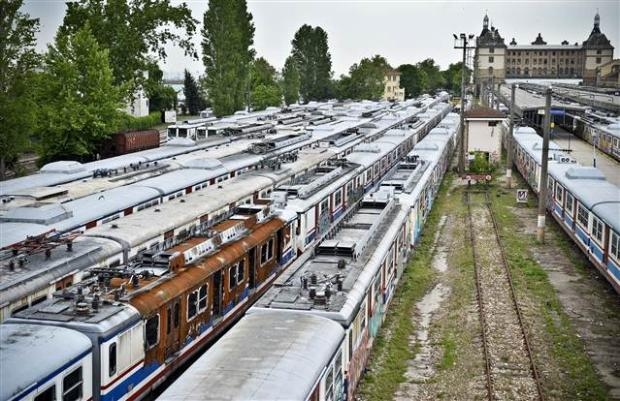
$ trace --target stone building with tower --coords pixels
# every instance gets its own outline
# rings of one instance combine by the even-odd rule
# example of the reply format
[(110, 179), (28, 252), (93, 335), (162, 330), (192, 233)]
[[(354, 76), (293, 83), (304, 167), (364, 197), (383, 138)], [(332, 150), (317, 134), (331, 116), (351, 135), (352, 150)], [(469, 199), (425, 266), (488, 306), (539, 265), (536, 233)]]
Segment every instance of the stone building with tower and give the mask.
[(541, 33), (529, 44), (519, 44), (513, 37), (508, 46), (495, 27), (489, 25), (489, 20), (486, 14), (483, 20), (483, 29), (476, 41), (474, 60), (474, 80), (479, 91), (481, 85), (488, 85), (493, 78), (496, 84), (508, 79), (530, 79), (547, 78), (560, 79), (564, 78), (583, 79), (585, 85), (596, 85), (601, 72), (601, 67), (613, 60), (613, 52), (614, 48), (600, 28), (600, 17), (598, 13), (595, 15), (593, 28), (588, 38), (581, 43), (577, 42), (571, 44), (566, 40), (559, 44), (548, 44), (543, 38)]

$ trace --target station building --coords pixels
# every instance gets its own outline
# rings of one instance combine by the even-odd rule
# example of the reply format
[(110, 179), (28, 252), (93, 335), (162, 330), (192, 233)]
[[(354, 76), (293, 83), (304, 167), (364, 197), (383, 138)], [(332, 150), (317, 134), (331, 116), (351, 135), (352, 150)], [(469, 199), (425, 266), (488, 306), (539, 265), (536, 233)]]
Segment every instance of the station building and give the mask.
[(559, 44), (548, 44), (539, 33), (535, 40), (529, 44), (519, 44), (513, 37), (508, 46), (496, 27), (489, 27), (489, 19), (486, 14), (483, 20), (483, 28), (476, 41), (474, 60), (474, 79), (478, 92), (481, 85), (488, 84), (493, 80), (496, 85), (507, 79), (525, 79), (548, 78), (559, 79), (564, 78), (583, 79), (584, 84), (595, 85), (601, 73), (601, 67), (612, 61), (614, 48), (600, 28), (600, 17), (598, 13), (594, 17), (593, 29), (587, 39), (581, 43), (577, 42), (571, 44), (566, 40)]

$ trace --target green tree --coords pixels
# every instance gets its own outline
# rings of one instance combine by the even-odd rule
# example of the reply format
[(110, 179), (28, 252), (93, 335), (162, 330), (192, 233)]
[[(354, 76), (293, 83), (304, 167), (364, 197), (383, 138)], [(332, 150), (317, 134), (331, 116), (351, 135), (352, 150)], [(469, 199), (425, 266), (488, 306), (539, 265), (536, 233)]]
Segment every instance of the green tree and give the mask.
[(158, 59), (166, 60), (166, 46), (172, 44), (183, 49), (186, 55), (197, 57), (191, 39), (196, 30), (197, 21), (192, 18), (191, 11), (185, 3), (173, 7), (168, 0), (153, 1), (149, 0), (79, 0), (67, 2), (67, 12), (59, 32), (64, 34), (75, 33), (87, 25), (101, 47), (109, 50), (109, 58), (113, 71), (114, 81), (117, 85), (126, 84), (127, 96), (131, 95), (136, 86), (143, 84), (143, 71), (148, 71), (153, 59), (148, 56), (155, 54)]
[(400, 79), (400, 85), (405, 91), (405, 98), (411, 98), (421, 95), (428, 87), (428, 78), (425, 71), (424, 71), (417, 66), (409, 64), (404, 64), (398, 67), (398, 69), (401, 74)]
[(417, 64), (418, 68), (425, 72), (428, 79), (427, 87), (424, 88), (425, 91), (433, 91), (446, 85), (442, 74), (441, 74), (439, 66), (435, 64), (433, 59), (429, 58)]
[(282, 102), (282, 95), (281, 90), (276, 81), (276, 70), (264, 57), (259, 57), (252, 62), (250, 68), (250, 79), (251, 105), (254, 110), (262, 110), (269, 106), (280, 106)]
[(334, 95), (338, 100), (345, 100), (353, 98), (352, 93), (352, 81), (350, 76), (342, 74), (339, 79), (333, 81), (332, 84)]
[(191, 74), (186, 68), (184, 74), (184, 86), (185, 104), (187, 108), (188, 114), (192, 115), (196, 115), (200, 113), (203, 102), (201, 101), (199, 88), (195, 78)]
[(331, 93), (331, 58), (327, 41), (328, 37), (326, 32), (320, 27), (314, 28), (305, 24), (295, 33), (292, 43), (292, 57), (294, 58), (300, 77), (300, 93), (305, 103), (311, 100), (324, 100), (328, 98)]
[(298, 102), (299, 98), (300, 84), (300, 76), (296, 66), (295, 61), (291, 55), (286, 59), (284, 67), (282, 71), (282, 91), (284, 96), (284, 100), (285, 104), (289, 105)]
[(33, 96), (33, 71), (40, 61), (34, 49), (36, 43), (35, 34), (38, 30), (39, 24), (38, 19), (31, 19), (28, 14), (24, 14), (18, 11), (22, 4), (22, 0), (4, 0), (1, 6), (2, 10), (0, 14), (0, 48), (0, 125), (2, 132), (0, 136), (0, 179), (5, 179), (7, 164), (11, 164), (29, 145), (29, 138), (36, 121), (35, 111), (36, 107)]
[(204, 15), (204, 27), (202, 31), (203, 39), (202, 43), (203, 53), (203, 59), (206, 69), (205, 84), (215, 116), (221, 116), (231, 114), (244, 107), (245, 94), (249, 89), (248, 73), (251, 61), (254, 56), (254, 50), (250, 47), (253, 45), (254, 27), (251, 14), (247, 12), (247, 5), (245, 0), (210, 0), (208, 9)]
[(254, 110), (263, 110), (270, 106), (280, 106), (282, 101), (282, 97), (280, 89), (277, 85), (268, 85), (260, 84), (252, 90), (251, 97), (251, 103)]
[[(461, 85), (462, 61), (457, 63), (449, 65), (448, 69), (442, 72), (443, 77), (446, 84), (445, 88), (450, 91), (454, 93), (460, 93)], [(465, 71), (465, 76), (466, 82), (470, 82), (469, 81), (471, 74), (471, 70), (467, 67)]]
[(48, 51), (45, 57), (43, 72), (41, 76), (38, 102), (41, 116), (39, 131), (41, 138), (41, 155), (44, 162), (69, 158), (83, 159), (93, 154), (98, 145), (116, 129), (122, 104), (121, 90), (115, 85), (107, 50), (100, 47), (88, 28), (84, 27), (74, 34), (58, 34), (54, 46), (48, 46)]
[(391, 68), (384, 57), (376, 55), (371, 59), (367, 58), (363, 58), (359, 64), (353, 64), (349, 72), (351, 77), (349, 91), (349, 97), (356, 99), (360, 99), (377, 100), (381, 98), (384, 92), (385, 85), (384, 82), (385, 73)]
[(149, 66), (149, 80), (145, 83), (144, 88), (149, 100), (149, 112), (161, 112), (167, 110), (175, 109), (177, 104), (177, 99), (176, 90), (163, 82), (163, 72), (155, 62)]

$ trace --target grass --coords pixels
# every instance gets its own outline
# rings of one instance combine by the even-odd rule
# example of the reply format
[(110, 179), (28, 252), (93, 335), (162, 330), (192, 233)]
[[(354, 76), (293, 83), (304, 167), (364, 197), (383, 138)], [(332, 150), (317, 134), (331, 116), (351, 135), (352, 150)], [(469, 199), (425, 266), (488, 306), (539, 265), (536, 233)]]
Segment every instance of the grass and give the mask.
[(408, 360), (414, 357), (416, 350), (410, 347), (410, 337), (414, 332), (415, 328), (411, 318), (411, 314), (415, 307), (415, 303), (429, 290), (434, 282), (435, 274), (431, 266), (433, 254), (433, 241), (438, 228), (439, 219), (446, 192), (451, 182), (452, 175), (448, 175), (444, 181), (440, 190), (434, 207), (430, 214), (422, 237), (404, 273), (389, 310), (387, 314), (385, 322), (375, 343), (369, 364), (369, 370), (373, 373), (365, 375), (358, 389), (358, 393), (366, 400), (384, 400), (394, 394), (399, 384), (403, 382)]
[[(544, 326), (545, 343), (550, 345), (552, 355), (563, 373), (561, 392), (570, 399), (591, 400), (599, 400), (606, 399), (606, 391), (585, 351), (583, 342), (578, 336), (569, 318), (564, 311), (546, 272), (531, 256), (530, 249), (537, 246), (534, 236), (520, 234), (514, 229), (517, 225), (517, 217), (509, 210), (514, 204), (513, 194), (494, 187), (494, 196), (493, 206), (501, 232), (502, 241), (513, 276), (513, 281), (518, 293), (533, 300), (532, 304), (537, 308), (536, 312), (542, 319)], [(578, 269), (583, 271), (588, 266), (583, 257), (576, 258), (574, 244), (548, 216), (548, 230), (554, 231), (554, 240), (547, 239), (547, 246), (554, 246), (568, 257)]]

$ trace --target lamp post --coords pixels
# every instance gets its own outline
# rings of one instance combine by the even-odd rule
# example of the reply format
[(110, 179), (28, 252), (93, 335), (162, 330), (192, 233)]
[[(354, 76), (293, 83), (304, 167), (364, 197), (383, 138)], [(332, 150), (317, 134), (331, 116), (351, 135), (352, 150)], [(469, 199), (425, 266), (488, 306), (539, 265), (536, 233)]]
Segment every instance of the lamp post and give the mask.
[(464, 135), (465, 131), (464, 123), (465, 101), (465, 78), (466, 74), (465, 71), (467, 63), (467, 50), (473, 48), (470, 43), (474, 38), (473, 34), (460, 33), (459, 35), (453, 33), (454, 41), (454, 49), (463, 49), (462, 56), (461, 90), (460, 122), (460, 146), (458, 167), (459, 169), (459, 174), (464, 174), (465, 170), (465, 155), (466, 147)]

